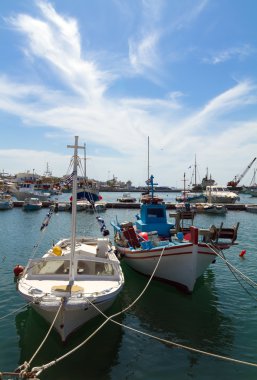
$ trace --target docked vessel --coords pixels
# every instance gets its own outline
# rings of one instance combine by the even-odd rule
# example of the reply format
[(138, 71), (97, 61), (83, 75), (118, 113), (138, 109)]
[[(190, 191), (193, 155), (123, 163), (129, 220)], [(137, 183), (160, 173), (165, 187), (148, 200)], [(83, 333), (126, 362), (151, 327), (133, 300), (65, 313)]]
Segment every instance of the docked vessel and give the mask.
[(31, 198), (26, 198), (24, 201), (23, 206), (23, 210), (26, 211), (33, 211), (40, 210), (42, 207), (42, 203), (38, 198), (34, 198), (35, 197)]
[(23, 298), (48, 322), (53, 325), (63, 341), (75, 330), (91, 319), (111, 306), (123, 287), (124, 279), (119, 260), (115, 254), (105, 229), (102, 232), (103, 238), (76, 237), (77, 193), (77, 166), (78, 158), (77, 153), (79, 148), (78, 139), (76, 135), (74, 146), (67, 146), (74, 149), (73, 166), (72, 219), (71, 238), (62, 239), (48, 250), (42, 258), (30, 260), (18, 281), (18, 290)]
[(7, 210), (13, 208), (13, 203), (12, 198), (10, 194), (4, 192), (0, 192), (0, 210)]
[(19, 201), (23, 201), (27, 198), (31, 198), (35, 197), (39, 199), (41, 201), (47, 201), (50, 199), (51, 193), (49, 192), (44, 192), (36, 190), (36, 188), (35, 184), (31, 183), (22, 183), (24, 184), (20, 184), (17, 188), (13, 183), (13, 185), (9, 190), (12, 195)]
[(238, 225), (228, 228), (217, 228), (214, 226), (208, 229), (200, 229), (192, 226), (188, 229), (182, 229), (177, 223), (173, 224), (167, 220), (166, 211), (166, 206), (161, 198), (154, 196), (154, 190), (153, 175), (150, 179), (151, 193), (142, 197), (142, 202), (140, 212), (135, 223), (130, 222), (118, 223), (112, 223), (114, 228), (116, 248), (128, 265), (138, 272), (150, 276), (154, 273), (154, 277), (158, 279), (170, 282), (188, 292), (192, 292), (194, 288), (196, 281), (203, 273), (210, 264), (214, 261), (219, 250), (228, 248), (236, 242)]
[(130, 195), (132, 194), (128, 193), (124, 193), (122, 196), (122, 197), (117, 198), (117, 201), (123, 203), (132, 203), (136, 202), (136, 198)]
[(214, 186), (208, 186), (206, 187), (206, 191), (203, 193), (208, 197), (211, 193), (211, 197), (212, 203), (217, 203), (234, 204), (237, 200), (241, 200), (237, 193), (231, 191), (225, 187), (217, 185), (212, 185)]

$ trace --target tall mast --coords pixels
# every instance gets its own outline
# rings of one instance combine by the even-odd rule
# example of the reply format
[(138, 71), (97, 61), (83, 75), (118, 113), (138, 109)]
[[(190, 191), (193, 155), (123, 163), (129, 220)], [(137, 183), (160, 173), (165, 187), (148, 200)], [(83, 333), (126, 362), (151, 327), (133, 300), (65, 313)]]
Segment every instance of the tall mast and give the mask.
[(77, 203), (77, 178), (78, 156), (78, 149), (84, 149), (84, 146), (78, 146), (78, 136), (75, 136), (75, 143), (73, 146), (69, 145), (68, 144), (67, 148), (73, 148), (74, 150), (73, 165), (73, 174), (72, 195), (72, 215), (71, 236), (71, 250), (70, 265), (69, 278), (69, 282), (72, 283), (74, 282), (75, 273), (74, 269), (74, 258), (75, 254), (76, 236), (76, 225)]
[(148, 179), (150, 179), (149, 165), (149, 135), (148, 138)]
[(86, 174), (87, 176), (86, 169), (86, 159), (87, 161), (86, 154), (86, 145), (84, 142), (84, 179), (86, 182)]
[(195, 157), (195, 171), (194, 169), (195, 173), (195, 187), (197, 185), (196, 178), (196, 171), (197, 167), (196, 160), (196, 154)]

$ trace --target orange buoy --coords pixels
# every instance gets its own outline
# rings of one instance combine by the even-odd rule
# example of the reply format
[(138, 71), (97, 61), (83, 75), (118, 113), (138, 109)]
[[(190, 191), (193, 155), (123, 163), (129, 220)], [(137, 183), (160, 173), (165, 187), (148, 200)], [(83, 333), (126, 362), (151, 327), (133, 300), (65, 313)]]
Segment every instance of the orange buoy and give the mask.
[(239, 255), (241, 257), (242, 257), (246, 254), (246, 250), (245, 249), (241, 251)]
[(23, 272), (24, 268), (23, 266), (17, 264), (14, 268), (13, 271), (15, 276), (17, 277)]

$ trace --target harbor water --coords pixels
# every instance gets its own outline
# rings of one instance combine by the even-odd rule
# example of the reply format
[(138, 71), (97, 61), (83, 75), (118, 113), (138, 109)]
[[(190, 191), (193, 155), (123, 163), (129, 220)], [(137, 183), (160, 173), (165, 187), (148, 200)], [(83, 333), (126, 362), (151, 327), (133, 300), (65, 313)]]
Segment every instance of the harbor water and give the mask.
[[(60, 358), (82, 342), (105, 321), (101, 315), (77, 330), (64, 345), (56, 332), (52, 331), (32, 363), (32, 367), (48, 363), (58, 359), (56, 363), (39, 375), (40, 380), (146, 380), (195, 380), (232, 380), (257, 379), (257, 303), (256, 290), (237, 278), (222, 259), (218, 258), (198, 280), (193, 295), (184, 294), (170, 285), (153, 280), (136, 304), (116, 319), (122, 326), (109, 322), (102, 328), (86, 343), (76, 351), (62, 360)], [(47, 229), (42, 232), (40, 227), (49, 209), (43, 209), (33, 212), (24, 212), (20, 207), (0, 212), (0, 283), (1, 287), (0, 296), (0, 372), (14, 371), (20, 364), (31, 359), (47, 333), (49, 326), (30, 306), (23, 307), (24, 302), (17, 292), (12, 268), (17, 264), (25, 265), (30, 257), (41, 257), (50, 246), (61, 238), (70, 236), (71, 214), (68, 212), (60, 212), (53, 215)], [(230, 211), (225, 215), (196, 215), (194, 224), (200, 227), (218, 226), (223, 222), (224, 227), (229, 227), (240, 221), (237, 244), (224, 252), (227, 260), (235, 267), (255, 283), (257, 282), (257, 215), (244, 211)], [(125, 278), (125, 287), (107, 314), (111, 315), (125, 308), (133, 302), (145, 288), (148, 279), (130, 269), (122, 262)], [(78, 212), (77, 235), (101, 236), (98, 223), (93, 212)], [(120, 222), (134, 220), (137, 209), (108, 209), (101, 213), (113, 241), (113, 232), (110, 223), (116, 219)], [(116, 201), (119, 193), (104, 193), (103, 198), (107, 201)], [(257, 199), (241, 194), (241, 203), (257, 203)], [(164, 194), (164, 200), (174, 202), (177, 193)], [(202, 352), (176, 347), (173, 342)], [(243, 249), (247, 253), (242, 257), (238, 256)], [(62, 198), (68, 200), (69, 194), (63, 194)], [(251, 367), (247, 362), (256, 364)], [(139, 194), (132, 194), (139, 199)]]

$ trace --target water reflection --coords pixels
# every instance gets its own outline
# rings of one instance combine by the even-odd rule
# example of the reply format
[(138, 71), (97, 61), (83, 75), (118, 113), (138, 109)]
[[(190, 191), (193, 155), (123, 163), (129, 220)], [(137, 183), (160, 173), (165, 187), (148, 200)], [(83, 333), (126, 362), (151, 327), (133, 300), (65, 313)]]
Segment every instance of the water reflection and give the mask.
[[(44, 371), (40, 375), (40, 380), (53, 379), (58, 379), (67, 380), (74, 379), (78, 380), (86, 378), (92, 380), (101, 379), (105, 380), (110, 379), (110, 372), (117, 360), (117, 355), (122, 338), (123, 333), (121, 327), (108, 322), (90, 341), (77, 351), (52, 367)], [(30, 307), (27, 310), (20, 313), (16, 316), (16, 327), (19, 338), (20, 356), (19, 365), (30, 359), (44, 338), (50, 326)], [(47, 363), (63, 355), (78, 345), (88, 337), (104, 321), (103, 317), (97, 317), (89, 322), (72, 335), (65, 344), (62, 343), (57, 333), (52, 331), (45, 344), (32, 363), (32, 367)], [(117, 312), (121, 308), (118, 299), (109, 311), (110, 315)], [(118, 322), (123, 322), (121, 317)]]
[[(220, 311), (218, 297), (215, 291), (214, 280), (214, 274), (210, 268), (198, 281), (193, 295), (185, 295), (169, 285), (154, 281), (150, 285), (143, 296), (136, 304), (130, 314), (137, 318), (138, 320), (131, 318), (131, 322), (138, 326), (139, 329), (168, 340), (219, 354), (226, 354), (230, 351), (233, 344), (234, 336), (234, 328), (231, 319)], [(123, 265), (126, 281), (123, 297), (124, 304), (130, 304), (138, 295), (144, 287), (147, 281), (146, 277), (136, 273), (125, 265)]]

